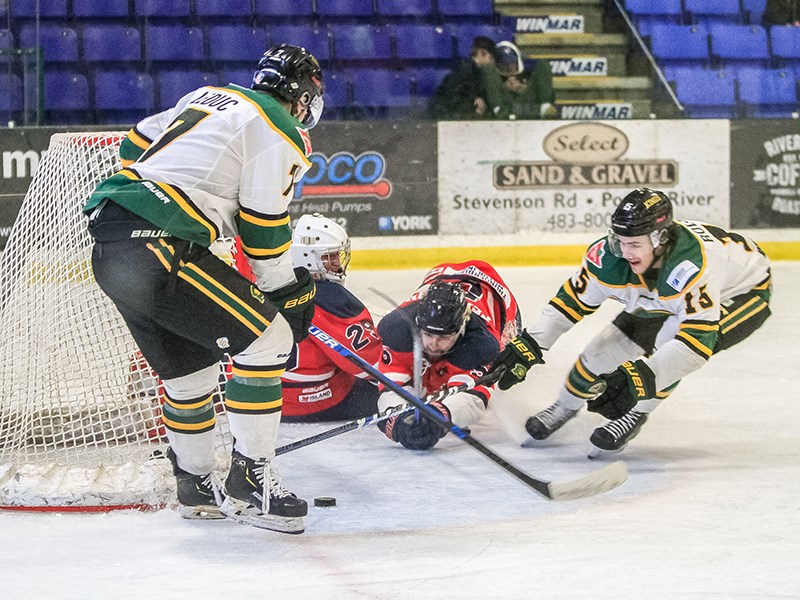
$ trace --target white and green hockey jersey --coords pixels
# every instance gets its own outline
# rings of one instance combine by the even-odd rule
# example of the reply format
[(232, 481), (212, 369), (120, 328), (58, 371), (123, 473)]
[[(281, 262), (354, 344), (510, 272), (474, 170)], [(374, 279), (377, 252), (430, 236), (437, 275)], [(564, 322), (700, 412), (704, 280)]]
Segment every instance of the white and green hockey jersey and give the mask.
[[(767, 309), (770, 291), (770, 271), (768, 259), (754, 242), (746, 236), (711, 225), (677, 220), (674, 245), (665, 260), (652, 287), (640, 276), (633, 273), (627, 261), (611, 252), (606, 237), (590, 245), (577, 272), (567, 280), (543, 310), (538, 320), (528, 330), (542, 348), (549, 349), (561, 335), (586, 316), (594, 313), (605, 300), (613, 299), (624, 305), (624, 310), (642, 316), (665, 316), (666, 340), (660, 333), (655, 352), (645, 359), (656, 375), (657, 389), (662, 390), (702, 366), (713, 353), (721, 330), (720, 325), (724, 304), (731, 299), (754, 290), (759, 293), (758, 301), (747, 314), (752, 316), (753, 310)], [(735, 326), (737, 315), (726, 313), (724, 327)]]
[(260, 289), (270, 291), (295, 281), (290, 256), (291, 233), (288, 209), (296, 185), (310, 166), (311, 144), (307, 129), (271, 96), (234, 85), (223, 87), (203, 87), (183, 97), (174, 108), (144, 119), (130, 131), (119, 150), (124, 169), (99, 184), (83, 211), (89, 212), (107, 197), (172, 235), (207, 247), (218, 238), (241, 236), (243, 250), (251, 264)]

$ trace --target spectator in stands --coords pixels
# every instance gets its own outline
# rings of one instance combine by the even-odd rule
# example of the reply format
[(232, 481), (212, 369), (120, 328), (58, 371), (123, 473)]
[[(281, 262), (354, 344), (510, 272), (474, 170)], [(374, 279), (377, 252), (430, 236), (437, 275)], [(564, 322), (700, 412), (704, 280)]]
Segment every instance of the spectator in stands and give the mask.
[(491, 118), (487, 105), (483, 71), (495, 68), (494, 41), (484, 36), (479, 36), (473, 39), (470, 59), (461, 59), (453, 69), (443, 80), (432, 96), (428, 109), (430, 117), (439, 120), (467, 120)]
[(764, 23), (767, 25), (792, 25), (796, 26), (800, 25), (800, 0), (767, 0), (764, 15)]
[(495, 69), (486, 69), (482, 71), (488, 101), (494, 119), (538, 119), (555, 118), (556, 113), (554, 105), (553, 75), (548, 62), (543, 60), (536, 61), (531, 68), (526, 69), (522, 54), (518, 47), (511, 42), (504, 41), (497, 44), (495, 48)]

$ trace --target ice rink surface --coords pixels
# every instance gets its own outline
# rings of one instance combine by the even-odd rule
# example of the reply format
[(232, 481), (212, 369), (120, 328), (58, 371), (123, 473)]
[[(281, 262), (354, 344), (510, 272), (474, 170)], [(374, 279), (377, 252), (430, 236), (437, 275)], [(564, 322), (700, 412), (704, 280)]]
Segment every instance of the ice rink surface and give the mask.
[[(800, 294), (800, 263), (775, 263), (773, 317), (745, 343), (714, 357), (702, 370), (685, 379), (620, 456), (630, 468), (629, 481), (613, 491), (588, 499), (556, 503), (543, 498), (451, 434), (428, 453), (412, 453), (390, 442), (374, 428), (358, 430), (287, 454), (277, 459), (286, 485), (310, 501), (317, 496), (336, 496), (336, 508), (310, 508), (306, 532), (296, 537), (225, 522), (182, 521), (173, 510), (96, 515), (0, 513), (0, 595), (4, 598), (111, 599), (191, 598), (338, 599), (675, 599), (800, 599), (800, 313), (794, 309)], [(536, 478), (571, 480), (602, 465), (586, 459), (589, 434), (603, 419), (584, 411), (545, 443), (525, 447), (524, 419), (554, 401), (557, 389), (582, 347), (619, 309), (609, 305), (565, 335), (522, 385), (494, 396), (494, 408), (472, 432), (475, 437)], [(500, 268), (530, 322), (571, 271), (571, 268)], [(386, 302), (368, 290), (371, 285), (400, 300), (414, 290), (424, 271), (351, 271), (348, 284), (378, 315), (387, 311)], [(330, 426), (284, 425), (279, 444), (304, 437)]]

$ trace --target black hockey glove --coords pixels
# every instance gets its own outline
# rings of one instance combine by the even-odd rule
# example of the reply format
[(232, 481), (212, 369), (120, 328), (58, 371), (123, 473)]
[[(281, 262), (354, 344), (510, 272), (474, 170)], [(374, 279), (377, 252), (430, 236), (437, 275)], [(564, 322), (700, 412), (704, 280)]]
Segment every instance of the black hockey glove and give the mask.
[[(414, 409), (403, 414), (379, 422), (378, 427), (390, 440), (400, 443), (405, 448), (415, 450), (427, 450), (434, 447), (439, 440), (446, 435), (448, 430), (418, 409)], [(427, 405), (442, 414), (445, 419), (450, 420), (450, 413), (446, 406), (437, 401)]]
[(279, 311), (288, 322), (291, 328), (295, 342), (300, 342), (308, 336), (308, 329), (311, 324), (314, 313), (314, 299), (316, 292), (315, 282), (306, 268), (302, 267), (295, 267), (294, 271), (297, 281), (293, 283), (273, 291), (265, 293), (269, 301), (277, 307)]
[(634, 408), (637, 402), (655, 397), (656, 393), (655, 375), (648, 365), (642, 360), (638, 360), (631, 362), (625, 362), (614, 371), (608, 374), (600, 375), (599, 380), (589, 390), (599, 393), (597, 397), (587, 402), (587, 409), (612, 420), (618, 419)]
[(508, 342), (491, 366), (488, 373), (493, 374), (503, 369), (499, 379), (498, 386), (501, 390), (508, 390), (513, 386), (525, 380), (528, 369), (537, 364), (544, 364), (543, 354), (537, 342), (527, 331), (523, 330), (520, 334)]

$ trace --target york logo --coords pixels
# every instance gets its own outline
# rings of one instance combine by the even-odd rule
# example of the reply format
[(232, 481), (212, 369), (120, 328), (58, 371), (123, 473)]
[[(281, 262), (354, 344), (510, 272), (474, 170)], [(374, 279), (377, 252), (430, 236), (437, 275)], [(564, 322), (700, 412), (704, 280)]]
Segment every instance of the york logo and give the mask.
[(378, 220), (378, 229), (381, 231), (431, 231), (433, 228), (432, 220), (434, 215), (399, 215), (397, 216), (381, 216)]
[(321, 153), (312, 153), (309, 157), (312, 166), (295, 188), (295, 198), (344, 197), (361, 197), (388, 198), (392, 192), (392, 183), (383, 177), (386, 167), (386, 161), (383, 155), (377, 152), (365, 152), (357, 156), (348, 152), (340, 152), (329, 157)]

